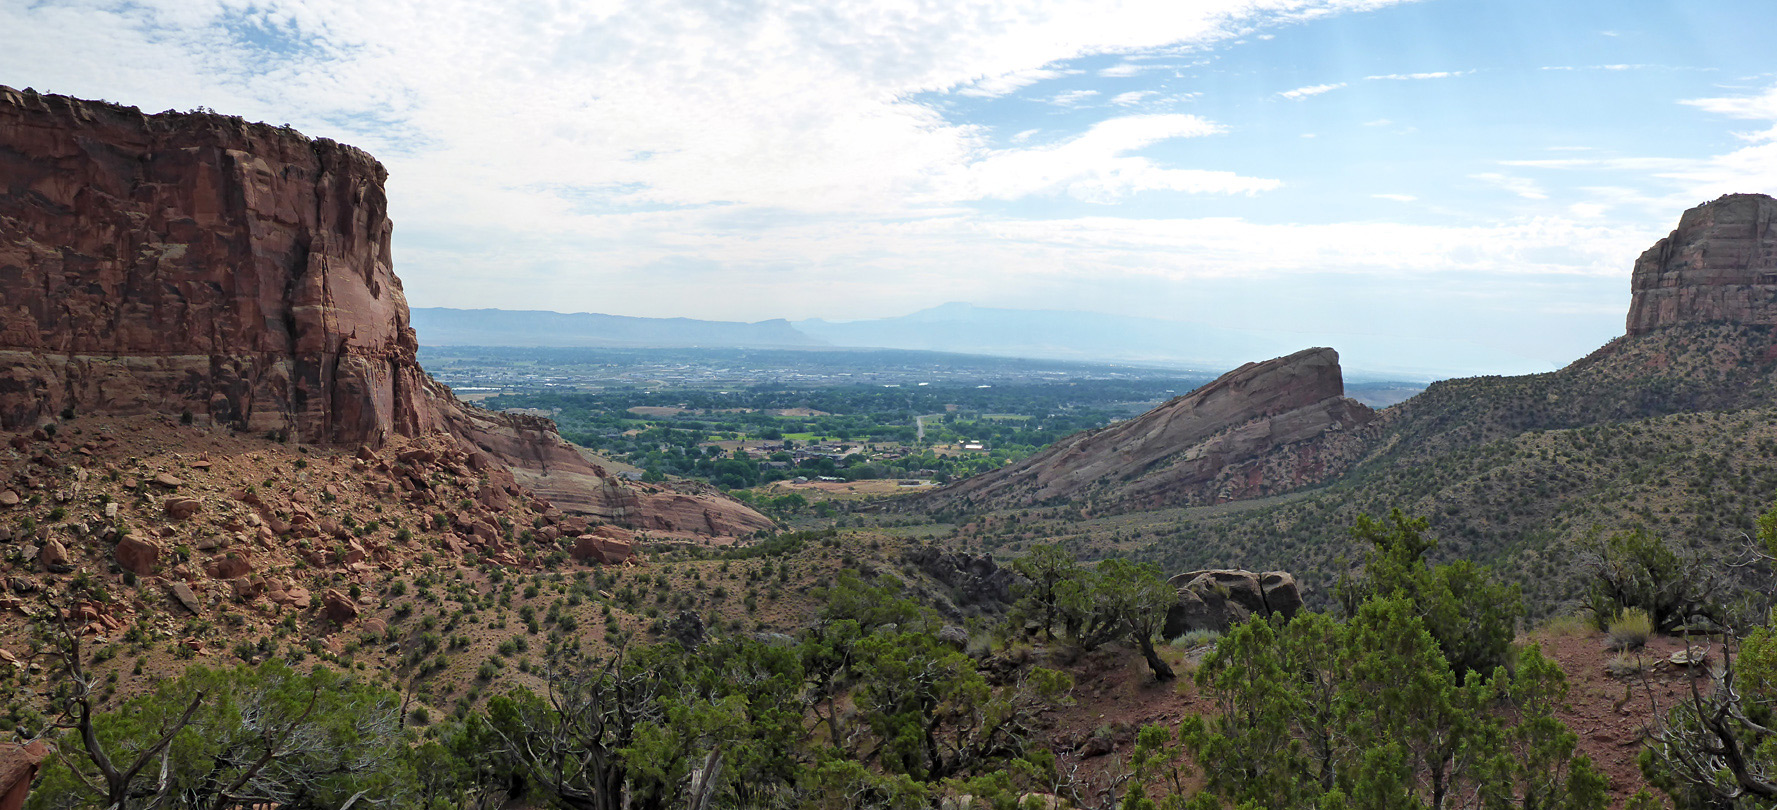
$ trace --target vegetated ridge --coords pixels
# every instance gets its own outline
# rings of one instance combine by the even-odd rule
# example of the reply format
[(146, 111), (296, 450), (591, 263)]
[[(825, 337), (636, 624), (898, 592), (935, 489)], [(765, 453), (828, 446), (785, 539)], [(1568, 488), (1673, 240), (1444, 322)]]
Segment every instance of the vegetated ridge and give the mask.
[[(1646, 251), (1635, 264), (1628, 333), (1555, 373), (1443, 380), (1351, 429), (1330, 430), (1254, 454), (1221, 458), (1224, 471), (1261, 470), (1259, 487), (1173, 488), (1158, 496), (1130, 485), (1147, 474), (1142, 458), (1189, 457), (1197, 441), (1107, 455), (1104, 474), (1067, 492), (993, 485), (999, 482), (1053, 479), (1062, 468), (1014, 469), (933, 493), (923, 506), (944, 511), (1039, 507), (1021, 522), (1019, 537), (1051, 534), (1104, 549), (1106, 539), (1175, 570), (1227, 564), (1287, 568), (1302, 578), (1314, 599), (1355, 559), (1345, 529), (1357, 515), (1399, 507), (1428, 517), (1440, 543), (1434, 556), (1491, 561), (1526, 584), (1534, 612), (1547, 613), (1572, 596), (1572, 541), (1591, 532), (1639, 525), (1688, 545), (1722, 548), (1745, 539), (1753, 517), (1777, 498), (1777, 412), (1771, 406), (1777, 388), (1777, 236), (1769, 226), (1777, 201), (1763, 195), (1730, 195), (1686, 212), (1676, 230)], [(1162, 436), (1147, 427), (1173, 403), (1114, 429), (1133, 436)], [(1231, 437), (1252, 424), (1256, 414), (1237, 411), (1219, 427)], [(1282, 459), (1293, 476), (1270, 475)]]

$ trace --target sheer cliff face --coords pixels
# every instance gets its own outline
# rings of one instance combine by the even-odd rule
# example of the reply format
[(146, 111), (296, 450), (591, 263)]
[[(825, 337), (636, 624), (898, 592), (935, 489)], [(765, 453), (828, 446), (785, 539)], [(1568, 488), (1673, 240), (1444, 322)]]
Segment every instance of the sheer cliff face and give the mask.
[(1627, 320), (1628, 335), (1639, 335), (1663, 326), (1707, 322), (1730, 322), (1751, 325), (1777, 325), (1777, 231), (1772, 222), (1777, 213), (1777, 200), (1762, 194), (1731, 194), (1684, 212), (1677, 229), (1642, 254), (1633, 267), (1632, 300)]
[(1187, 395), (1176, 398), (1135, 419), (1068, 437), (1045, 451), (1008, 468), (974, 477), (930, 495), (932, 505), (970, 504), (1002, 507), (1066, 501), (1090, 496), (1095, 503), (1120, 508), (1149, 508), (1213, 502), (1271, 494), (1322, 480), (1331, 454), (1325, 438), (1365, 423), (1374, 415), (1367, 407), (1343, 396), (1342, 375), (1335, 350), (1319, 347), (1265, 362), (1248, 364)]
[(210, 114), (143, 115), (132, 108), (0, 89), (0, 347), (11, 370), (0, 383), (0, 427), (17, 428), (61, 411), (186, 412), (249, 432), (285, 431), (296, 440), (330, 443), (377, 443), (391, 433), (413, 434), (433, 425), (400, 284), (391, 271), (383, 167), (362, 151), (278, 128)]
[(70, 409), (78, 413), (190, 413), (195, 421), (312, 443), (378, 446), (391, 437), (448, 432), (467, 448), (509, 466), (516, 480), (564, 509), (637, 528), (690, 533), (738, 535), (771, 528), (770, 521), (730, 499), (631, 489), (582, 459), (545, 420), (527, 420), (465, 406), (421, 370), (402, 286), (392, 271), (383, 166), (361, 150), (284, 129), (213, 114), (142, 114), (137, 109), (0, 88), (0, 378), (0, 430), (27, 428)]

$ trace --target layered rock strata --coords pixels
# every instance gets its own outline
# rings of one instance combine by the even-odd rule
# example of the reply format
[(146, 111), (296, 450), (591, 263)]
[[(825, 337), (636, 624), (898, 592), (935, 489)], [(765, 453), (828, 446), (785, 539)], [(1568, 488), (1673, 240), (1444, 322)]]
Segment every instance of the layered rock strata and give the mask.
[(1319, 481), (1326, 468), (1324, 450), (1311, 442), (1362, 425), (1374, 416), (1369, 408), (1344, 396), (1337, 351), (1316, 347), (1277, 359), (1243, 366), (1186, 395), (1174, 399), (1133, 420), (1071, 436), (1018, 464), (935, 491), (927, 502), (940, 508), (955, 504), (1006, 507), (1065, 502), (1091, 496), (1097, 504), (1141, 508), (1212, 502), (1265, 494)]
[(1762, 194), (1730, 194), (1684, 212), (1676, 229), (1642, 254), (1633, 266), (1631, 306), (1627, 318), (1627, 333), (1633, 337), (1667, 325), (1709, 322), (1730, 322), (1751, 325), (1777, 325), (1777, 230), (1772, 223), (1777, 214), (1777, 200)]
[(0, 88), (0, 429), (27, 429), (65, 413), (158, 414), (306, 443), (380, 446), (394, 437), (446, 433), (562, 509), (640, 529), (735, 535), (768, 529), (771, 521), (726, 498), (630, 488), (583, 459), (545, 420), (485, 412), (459, 402), (420, 368), (402, 284), (392, 270), (384, 167), (364, 151), (294, 131), (211, 113), (144, 114), (134, 108)]

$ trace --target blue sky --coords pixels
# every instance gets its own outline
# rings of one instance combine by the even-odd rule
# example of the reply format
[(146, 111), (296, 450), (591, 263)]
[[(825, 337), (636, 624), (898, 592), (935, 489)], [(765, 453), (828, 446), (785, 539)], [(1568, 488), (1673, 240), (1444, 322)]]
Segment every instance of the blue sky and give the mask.
[[(890, 317), (949, 301), (1037, 309), (1077, 309), (1300, 334), (1303, 344), (1348, 345), (1346, 365), (1452, 374), (1546, 371), (1621, 333), (1631, 261), (1691, 206), (1730, 191), (1777, 192), (1777, 62), (1766, 40), (1777, 27), (1777, 3), (1560, 0), (1122, 0), (1082, 3), (752, 2), (546, 3), (179, 0), (0, 2), (0, 29), (16, 33), (0, 56), (0, 84), (165, 109), (204, 106), (364, 146), (387, 163), (398, 271), (414, 306), (487, 306), (743, 320)], [(1454, 347), (1443, 362), (1423, 356), (1433, 344)]]

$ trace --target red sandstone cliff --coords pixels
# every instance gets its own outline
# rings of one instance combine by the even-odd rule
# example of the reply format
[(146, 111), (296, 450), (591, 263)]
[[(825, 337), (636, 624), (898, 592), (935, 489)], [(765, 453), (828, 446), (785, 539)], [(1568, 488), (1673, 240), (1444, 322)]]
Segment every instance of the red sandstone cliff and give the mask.
[(460, 403), (420, 368), (402, 284), (392, 271), (383, 166), (358, 149), (290, 130), (209, 113), (144, 114), (134, 108), (0, 88), (0, 412), (0, 429), (28, 428), (69, 408), (77, 412), (190, 414), (195, 421), (314, 443), (378, 446), (391, 437), (444, 433), (511, 466), (515, 479), (563, 508), (637, 528), (737, 535), (770, 528), (770, 521), (730, 499), (629, 488), (586, 462), (546, 422), (482, 411)]
[(966, 503), (1002, 507), (1064, 501), (1089, 496), (1101, 505), (1128, 508), (1155, 508), (1260, 496), (1320, 480), (1325, 469), (1325, 447), (1311, 441), (1364, 424), (1374, 415), (1368, 407), (1344, 397), (1337, 352), (1318, 347), (1260, 363), (1249, 363), (1188, 394), (1174, 399), (1135, 419), (1070, 437), (1019, 463), (936, 491), (927, 500), (935, 507)]
[(1627, 321), (1627, 333), (1632, 336), (1675, 324), (1722, 321), (1753, 325), (1777, 325), (1777, 229), (1772, 226), (1777, 213), (1777, 200), (1762, 194), (1732, 194), (1688, 210), (1682, 215), (1677, 229), (1643, 253), (1635, 263), (1632, 278), (1632, 299)]

